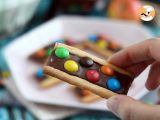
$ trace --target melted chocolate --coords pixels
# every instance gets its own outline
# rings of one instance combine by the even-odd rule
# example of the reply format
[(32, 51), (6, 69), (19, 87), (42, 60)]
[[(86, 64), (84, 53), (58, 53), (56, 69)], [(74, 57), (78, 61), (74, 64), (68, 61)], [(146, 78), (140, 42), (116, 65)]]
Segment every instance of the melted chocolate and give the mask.
[[(74, 76), (76, 76), (87, 80), (85, 75), (88, 70), (93, 69), (98, 71), (100, 76), (100, 80), (99, 81), (94, 84), (96, 84), (107, 89), (106, 84), (107, 80), (114, 77), (115, 78), (119, 80), (121, 84), (121, 88), (117, 93), (123, 94), (127, 94), (129, 87), (130, 87), (133, 80), (132, 78), (128, 76), (115, 71), (114, 70), (114, 75), (112, 76), (108, 76), (102, 73), (100, 69), (102, 65), (99, 64), (95, 62), (93, 64), (91, 67), (85, 67), (81, 65), (80, 66), (80, 61), (81, 57), (71, 54), (70, 55), (68, 58), (64, 59), (59, 59), (59, 58), (55, 56), (55, 51), (53, 51), (51, 57), (50, 57), (48, 65), (50, 65), (50, 66), (60, 70)], [(69, 72), (65, 70), (64, 65), (65, 61), (67, 61), (68, 60), (73, 60), (77, 62), (79, 67), (79, 68), (78, 72)]]

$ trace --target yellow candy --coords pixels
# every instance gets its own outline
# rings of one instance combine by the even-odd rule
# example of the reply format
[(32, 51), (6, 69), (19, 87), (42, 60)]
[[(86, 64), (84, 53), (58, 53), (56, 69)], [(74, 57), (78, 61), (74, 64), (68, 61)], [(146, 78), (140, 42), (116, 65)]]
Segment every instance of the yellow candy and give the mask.
[(101, 48), (104, 49), (107, 47), (108, 47), (108, 42), (104, 40), (100, 40), (96, 42), (96, 45)]
[(64, 68), (68, 71), (71, 72), (77, 72), (78, 70), (78, 65), (75, 61), (71, 60), (67, 60), (64, 64)]
[(11, 74), (7, 71), (2, 71), (2, 77), (4, 78), (8, 78), (10, 75)]

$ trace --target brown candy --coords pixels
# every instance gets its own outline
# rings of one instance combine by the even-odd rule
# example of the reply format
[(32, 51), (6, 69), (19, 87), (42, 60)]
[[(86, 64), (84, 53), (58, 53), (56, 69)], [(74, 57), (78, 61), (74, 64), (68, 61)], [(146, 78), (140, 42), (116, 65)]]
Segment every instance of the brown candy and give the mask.
[(85, 67), (91, 67), (94, 63), (92, 59), (88, 57), (82, 57), (80, 60), (80, 64)]

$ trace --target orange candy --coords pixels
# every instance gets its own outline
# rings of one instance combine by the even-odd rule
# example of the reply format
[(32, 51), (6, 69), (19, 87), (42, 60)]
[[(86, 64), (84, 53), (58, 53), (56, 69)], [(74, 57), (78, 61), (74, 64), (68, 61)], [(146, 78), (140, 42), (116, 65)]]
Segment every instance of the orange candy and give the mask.
[(115, 49), (119, 48), (119, 45), (113, 42), (110, 42), (109, 46), (111, 49)]
[(110, 67), (106, 66), (102, 66), (101, 68), (101, 72), (107, 75), (108, 75), (112, 76), (114, 73), (114, 72)]
[(45, 51), (46, 50), (43, 49), (39, 50), (36, 54), (37, 57), (44, 57), (45, 55)]

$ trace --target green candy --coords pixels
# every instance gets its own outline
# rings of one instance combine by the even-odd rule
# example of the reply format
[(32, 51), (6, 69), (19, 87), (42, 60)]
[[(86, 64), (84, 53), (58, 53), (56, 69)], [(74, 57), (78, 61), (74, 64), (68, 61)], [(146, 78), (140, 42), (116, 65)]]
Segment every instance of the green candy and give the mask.
[(69, 56), (69, 52), (68, 49), (67, 49), (63, 47), (58, 47), (55, 51), (55, 55), (59, 58), (63, 59), (68, 57)]
[(52, 49), (50, 48), (48, 48), (46, 53), (48, 57), (49, 56), (50, 56), (52, 52)]

